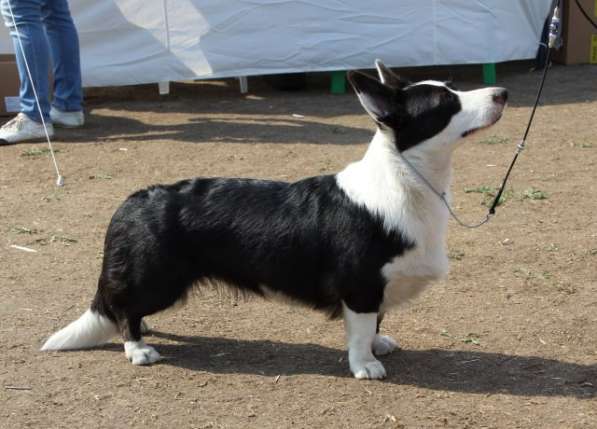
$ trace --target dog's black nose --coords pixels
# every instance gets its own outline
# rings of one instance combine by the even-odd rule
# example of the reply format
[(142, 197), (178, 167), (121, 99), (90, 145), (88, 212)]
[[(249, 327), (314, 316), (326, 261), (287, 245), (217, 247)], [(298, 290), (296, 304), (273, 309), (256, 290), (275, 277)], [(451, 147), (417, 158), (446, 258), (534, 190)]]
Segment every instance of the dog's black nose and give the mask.
[(506, 89), (500, 88), (501, 89), (497, 90), (493, 97), (494, 102), (499, 103), (497, 104), (505, 105), (508, 99), (508, 93)]

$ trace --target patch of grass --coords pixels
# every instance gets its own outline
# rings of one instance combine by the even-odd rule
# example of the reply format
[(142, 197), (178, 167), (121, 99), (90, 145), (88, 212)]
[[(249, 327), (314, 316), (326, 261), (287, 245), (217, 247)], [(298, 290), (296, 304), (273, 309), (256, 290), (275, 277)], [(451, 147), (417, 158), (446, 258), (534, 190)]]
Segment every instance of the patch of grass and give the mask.
[(479, 334), (470, 333), (465, 337), (461, 340), (461, 341), (466, 344), (471, 344), (479, 346), (480, 344)]
[[(512, 190), (505, 190), (499, 198), (497, 206), (500, 206), (509, 200), (513, 197), (514, 193)], [(489, 207), (492, 203), (494, 198), (495, 198), (495, 194), (488, 194), (486, 198), (483, 202), (482, 204)]]
[[(549, 196), (547, 192), (531, 187), (520, 193), (516, 193), (511, 189), (506, 189), (499, 198), (498, 207), (509, 200), (515, 197), (522, 201), (525, 200), (545, 200), (549, 198)], [(483, 199), (482, 204), (486, 206), (490, 205), (497, 194), (498, 188), (485, 185), (482, 185), (477, 187), (465, 188), (464, 193), (478, 193), (483, 195)]]
[(510, 139), (508, 138), (495, 135), (493, 135), (479, 141), (480, 144), (494, 145), (499, 144), (506, 144), (510, 143)]
[(552, 288), (560, 292), (570, 295), (576, 293), (576, 288), (569, 282), (561, 279), (557, 272), (543, 271), (532, 271), (528, 268), (524, 267), (518, 267), (513, 269), (513, 273), (515, 277), (520, 279), (530, 286), (543, 288), (547, 287)]
[(454, 249), (448, 252), (448, 258), (453, 260), (457, 260), (459, 261), (463, 259), (465, 255), (464, 251), (458, 249)]
[(20, 226), (17, 226), (10, 229), (13, 233), (20, 234), (34, 235), (40, 233), (41, 231), (37, 229), (34, 228), (32, 229), (25, 227)]
[(41, 237), (43, 238), (38, 238), (26, 244), (31, 245), (40, 245), (44, 246), (48, 245), (50, 241), (49, 238), (45, 237)]
[(496, 189), (495, 188), (483, 185), (475, 188), (465, 188), (464, 191), (466, 193), (480, 193), (485, 194), (494, 193), (495, 196)]
[(38, 238), (28, 243), (31, 245), (35, 244), (37, 245), (46, 246), (53, 243), (59, 243), (68, 246), (79, 242), (77, 239), (63, 235), (54, 234), (54, 235)]
[(531, 188), (524, 190), (521, 195), (521, 200), (529, 199), (530, 200), (543, 200), (548, 199), (548, 194), (545, 192), (535, 188), (531, 187)]
[[(21, 152), (21, 156), (24, 157), (37, 157), (49, 154), (50, 152), (49, 148), (42, 148), (34, 147)], [(56, 149), (55, 148), (54, 153), (57, 153), (61, 151)]]
[(78, 240), (66, 236), (58, 235), (52, 235), (50, 239), (50, 242), (56, 242), (61, 243), (67, 245), (78, 243)]
[(521, 278), (525, 280), (529, 280), (537, 277), (536, 276), (536, 275), (526, 267), (517, 267), (513, 269), (513, 273), (517, 278)]
[[(464, 191), (466, 193), (479, 193), (483, 195), (483, 199), (482, 204), (486, 206), (490, 205), (497, 194), (498, 190), (497, 188), (484, 185), (474, 188), (465, 188)], [(498, 202), (498, 207), (513, 197), (514, 191), (510, 189), (506, 189), (502, 194)]]
[(466, 344), (471, 344), (479, 346), (480, 344), (480, 335), (474, 333), (470, 333), (465, 336), (466, 337), (459, 338), (455, 336), (452, 336), (447, 330), (443, 329), (440, 331), (440, 335), (451, 339), (459, 341)]
[(546, 251), (551, 252), (555, 252), (559, 251), (559, 247), (558, 245), (554, 243), (551, 243), (543, 249)]
[(555, 286), (556, 290), (561, 293), (568, 295), (572, 295), (576, 293), (577, 292), (577, 288), (569, 282), (565, 281), (563, 282), (557, 282)]
[(62, 199), (62, 192), (60, 191), (56, 191), (51, 194), (43, 197), (42, 196), (42, 201), (47, 202), (57, 201), (61, 201)]
[(584, 142), (580, 143), (573, 143), (571, 147), (584, 149), (589, 149), (594, 147), (593, 143), (587, 142)]

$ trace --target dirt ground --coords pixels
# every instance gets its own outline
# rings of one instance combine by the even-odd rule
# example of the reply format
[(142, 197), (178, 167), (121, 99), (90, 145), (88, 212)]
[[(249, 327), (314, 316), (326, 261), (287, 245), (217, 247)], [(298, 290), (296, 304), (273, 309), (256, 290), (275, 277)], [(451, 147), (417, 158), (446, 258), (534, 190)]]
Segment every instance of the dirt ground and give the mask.
[[(553, 67), (529, 142), (514, 171), (507, 199), (493, 220), (481, 229), (466, 231), (451, 221), (449, 241), (451, 272), (448, 279), (429, 288), (419, 299), (387, 316), (382, 329), (399, 340), (402, 350), (381, 359), (390, 375), (385, 381), (357, 381), (349, 376), (342, 323), (306, 309), (253, 299), (246, 302), (205, 289), (184, 306), (148, 319), (154, 331), (147, 339), (166, 359), (152, 367), (134, 367), (125, 359), (120, 341), (91, 351), (42, 353), (37, 350), (48, 335), (76, 318), (87, 308), (94, 293), (102, 255), (103, 235), (113, 211), (128, 194), (147, 185), (196, 176), (241, 176), (288, 180), (337, 171), (363, 155), (374, 128), (353, 94), (330, 95), (321, 75), (303, 92), (277, 92), (251, 79), (251, 95), (241, 96), (234, 81), (174, 85), (172, 95), (160, 98), (155, 87), (92, 91), (88, 98), (88, 125), (82, 130), (60, 131), (56, 137), (57, 158), (67, 183), (59, 190), (43, 143), (0, 147), (0, 428), (114, 427), (213, 428), (485, 428), (597, 428), (597, 70), (596, 66)], [(466, 220), (477, 220), (485, 214), (484, 198), (500, 181), (525, 126), (540, 75), (525, 64), (498, 68), (499, 84), (510, 89), (510, 106), (501, 122), (485, 134), (476, 135), (455, 154), (453, 194), (457, 210)], [(417, 77), (453, 77), (458, 86), (469, 89), (479, 84), (479, 69), (413, 71)], [(36, 253), (14, 249), (12, 245), (31, 247)]]

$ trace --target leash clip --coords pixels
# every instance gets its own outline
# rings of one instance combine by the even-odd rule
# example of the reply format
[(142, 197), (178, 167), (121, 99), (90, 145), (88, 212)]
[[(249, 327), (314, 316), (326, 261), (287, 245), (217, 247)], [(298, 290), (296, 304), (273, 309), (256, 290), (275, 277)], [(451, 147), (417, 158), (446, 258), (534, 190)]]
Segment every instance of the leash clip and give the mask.
[(561, 27), (560, 14), (559, 1), (556, 2), (551, 20), (549, 26), (548, 44), (549, 48), (555, 49), (559, 49), (562, 45), (561, 36)]
[(517, 153), (521, 153), (526, 147), (526, 142), (524, 139), (520, 141), (517, 146)]

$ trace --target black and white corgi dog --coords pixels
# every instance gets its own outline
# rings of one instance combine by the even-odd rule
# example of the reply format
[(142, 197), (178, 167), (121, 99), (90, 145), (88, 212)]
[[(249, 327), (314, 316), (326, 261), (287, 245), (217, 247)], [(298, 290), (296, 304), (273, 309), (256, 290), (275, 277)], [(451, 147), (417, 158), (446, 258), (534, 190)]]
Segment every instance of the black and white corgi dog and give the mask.
[[(507, 100), (507, 90), (498, 87), (461, 92), (439, 81), (404, 82), (377, 60), (379, 80), (356, 71), (347, 75), (360, 101), (378, 128), (363, 158), (334, 175), (312, 177), (292, 183), (238, 178), (197, 178), (166, 185), (153, 186), (130, 195), (113, 215), (105, 238), (104, 257), (97, 291), (89, 309), (78, 319), (49, 338), (41, 350), (82, 349), (102, 344), (118, 333), (123, 336), (125, 355), (135, 365), (151, 364), (161, 359), (157, 351), (143, 341), (144, 317), (170, 307), (195, 286), (217, 282), (264, 297), (280, 295), (344, 319), (350, 370), (356, 378), (381, 379), (387, 372), (375, 356), (392, 352), (398, 345), (392, 338), (378, 333), (385, 312), (419, 294), (429, 282), (447, 275), (446, 237), (449, 211), (429, 186), (440, 192), (449, 192), (452, 154), (461, 139), (475, 131), (492, 125), (500, 119)], [(414, 167), (429, 183), (413, 173)]]

